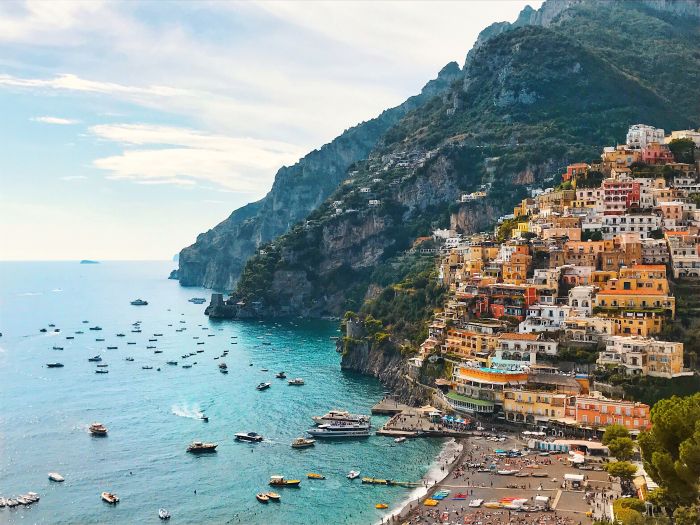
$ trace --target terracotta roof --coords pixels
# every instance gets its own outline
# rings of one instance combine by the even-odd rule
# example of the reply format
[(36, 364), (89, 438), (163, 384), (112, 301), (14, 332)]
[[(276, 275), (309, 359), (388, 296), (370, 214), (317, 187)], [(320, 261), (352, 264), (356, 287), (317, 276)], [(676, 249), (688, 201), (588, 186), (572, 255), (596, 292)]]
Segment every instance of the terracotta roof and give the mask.
[(538, 335), (534, 334), (526, 333), (499, 333), (499, 339), (525, 340), (530, 341), (534, 341), (538, 340)]

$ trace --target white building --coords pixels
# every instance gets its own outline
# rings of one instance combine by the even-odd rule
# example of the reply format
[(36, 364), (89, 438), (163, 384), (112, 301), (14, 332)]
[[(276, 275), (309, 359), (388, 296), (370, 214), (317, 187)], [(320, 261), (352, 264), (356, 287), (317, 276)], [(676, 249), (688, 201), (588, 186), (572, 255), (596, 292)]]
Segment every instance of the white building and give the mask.
[(571, 307), (566, 305), (540, 304), (536, 304), (528, 307), (526, 319), (519, 324), (518, 333), (537, 333), (542, 332), (555, 331), (563, 329), (564, 321), (571, 311)]
[(700, 148), (700, 132), (693, 130), (680, 130), (676, 131), (672, 131), (670, 135), (664, 139), (667, 144), (674, 140), (680, 139), (684, 139), (688, 138), (692, 140), (695, 144), (696, 148)]
[(659, 128), (643, 124), (635, 124), (630, 127), (628, 131), (626, 140), (627, 146), (633, 149), (644, 149), (650, 142), (655, 142), (663, 144), (665, 141), (665, 137), (664, 130)]
[(607, 339), (605, 350), (600, 353), (596, 364), (603, 366), (609, 365), (623, 367), (628, 375), (633, 375), (637, 374), (671, 378), (688, 374), (683, 368), (683, 343), (677, 342), (658, 341), (652, 338), (619, 336), (612, 336)]
[(592, 299), (595, 293), (595, 286), (576, 286), (569, 290), (568, 299), (568, 304), (572, 309), (572, 315), (589, 316), (592, 314)]
[(634, 213), (636, 214), (614, 215), (607, 215), (602, 218), (602, 226), (601, 230), (605, 240), (609, 240), (621, 234), (630, 233), (638, 233), (641, 239), (647, 239), (651, 231), (658, 230), (662, 227), (663, 221), (662, 217), (654, 213)]

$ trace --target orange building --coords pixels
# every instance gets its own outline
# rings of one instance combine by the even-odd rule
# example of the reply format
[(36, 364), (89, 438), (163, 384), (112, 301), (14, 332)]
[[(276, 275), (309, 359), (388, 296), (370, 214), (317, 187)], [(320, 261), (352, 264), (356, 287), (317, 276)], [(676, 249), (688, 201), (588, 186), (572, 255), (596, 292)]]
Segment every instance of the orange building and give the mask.
[[(512, 254), (508, 262), (503, 263), (502, 274), (503, 282), (507, 284), (513, 284), (518, 285), (526, 281), (528, 270), (532, 261), (532, 257), (524, 253), (519, 253), (520, 249), (517, 252)], [(527, 249), (527, 245), (523, 248)], [(515, 248), (521, 248), (519, 246)]]
[(650, 407), (646, 404), (623, 400), (614, 400), (601, 397), (577, 397), (574, 407), (567, 407), (567, 416), (574, 418), (579, 425), (595, 428), (600, 428), (614, 424), (624, 425), (630, 431), (645, 430), (651, 426), (650, 419)]
[(564, 182), (571, 181), (586, 177), (590, 167), (587, 163), (576, 163), (567, 166), (566, 173), (562, 175), (562, 179)]

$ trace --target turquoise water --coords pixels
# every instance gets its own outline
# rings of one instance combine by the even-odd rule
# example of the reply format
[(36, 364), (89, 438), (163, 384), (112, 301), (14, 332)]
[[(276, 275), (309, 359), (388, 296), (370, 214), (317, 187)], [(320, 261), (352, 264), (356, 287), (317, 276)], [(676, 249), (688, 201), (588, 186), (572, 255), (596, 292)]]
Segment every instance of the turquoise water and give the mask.
[[(33, 263), (0, 263), (0, 436), (0, 496), (9, 496), (35, 490), (42, 500), (29, 508), (0, 509), (0, 523), (157, 523), (157, 508), (166, 507), (173, 515), (171, 523), (309, 524), (377, 522), (386, 512), (373, 508), (378, 501), (395, 505), (409, 496), (408, 488), (363, 486), (344, 477), (350, 469), (360, 469), (363, 475), (414, 481), (424, 475), (442, 446), (438, 440), (412, 440), (400, 445), (378, 435), (361, 441), (321, 442), (309, 450), (292, 450), (289, 443), (312, 425), (310, 417), (336, 407), (366, 413), (382, 395), (382, 386), (374, 379), (342, 372), (331, 336), (338, 336), (337, 323), (296, 320), (280, 322), (211, 322), (202, 314), (205, 306), (188, 303), (190, 296), (209, 297), (209, 291), (183, 288), (166, 278), (173, 262), (106, 263), (95, 265)], [(255, 501), (255, 492), (268, 489), (267, 481), (273, 473), (303, 480), (300, 489), (281, 489), (282, 502), (263, 505)], [(218, 442), (217, 454), (196, 457), (184, 452), (192, 439)], [(260, 444), (237, 443), (232, 436), (241, 431), (257, 431), (267, 438)], [(307, 385), (295, 388), (273, 376), (279, 370), (305, 379)], [(96, 420), (110, 428), (108, 438), (92, 438), (86, 428)], [(122, 502), (114, 508), (102, 503), (99, 496), (104, 490), (118, 493)], [(101, 353), (110, 374), (94, 374), (95, 365), (86, 359)], [(219, 374), (216, 357), (228, 348), (229, 375)], [(67, 480), (59, 485), (47, 480), (47, 472), (59, 471)], [(327, 481), (306, 480), (306, 472), (323, 472)], [(149, 301), (148, 307), (132, 307), (129, 302), (138, 296)], [(51, 322), (62, 331), (58, 334), (38, 332)], [(207, 424), (191, 416), (204, 409), (211, 420)], [(264, 380), (272, 383), (272, 388), (259, 393), (254, 386)], [(131, 323), (142, 320), (142, 334), (131, 333)], [(57, 360), (65, 364), (63, 369), (47, 369), (44, 365)], [(199, 349), (206, 351), (184, 361), (180, 356)], [(190, 369), (180, 368), (185, 361), (198, 362)], [(177, 367), (164, 365), (171, 358), (180, 362)], [(104, 329), (99, 333), (87, 329), (96, 324)], [(145, 348), (156, 344), (162, 355)], [(157, 342), (147, 342), (160, 332)]]

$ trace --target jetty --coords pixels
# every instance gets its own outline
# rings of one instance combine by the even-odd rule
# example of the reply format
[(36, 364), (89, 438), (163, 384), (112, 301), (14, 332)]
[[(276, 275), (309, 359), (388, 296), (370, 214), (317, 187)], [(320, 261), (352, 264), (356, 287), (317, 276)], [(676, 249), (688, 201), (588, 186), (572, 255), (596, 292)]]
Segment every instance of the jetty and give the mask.
[(418, 408), (398, 403), (392, 400), (384, 399), (372, 408), (372, 414), (393, 414), (390, 418), (375, 434), (392, 437), (448, 437), (461, 438), (478, 434), (472, 430), (473, 422), (467, 419), (466, 424), (449, 424), (443, 421), (441, 417), (435, 415), (440, 412), (434, 407), (426, 406)]

